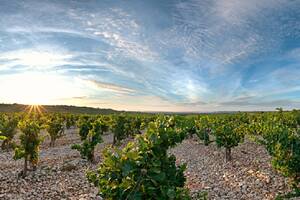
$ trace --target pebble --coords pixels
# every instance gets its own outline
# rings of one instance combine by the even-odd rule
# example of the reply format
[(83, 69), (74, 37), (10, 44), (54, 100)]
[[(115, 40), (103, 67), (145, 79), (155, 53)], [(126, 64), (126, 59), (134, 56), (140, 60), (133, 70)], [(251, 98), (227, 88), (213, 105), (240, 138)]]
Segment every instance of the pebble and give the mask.
[[(239, 199), (273, 199), (279, 193), (284, 193), (288, 191), (287, 180), (282, 176), (274, 171), (270, 165), (270, 158), (264, 148), (252, 142), (247, 141), (232, 150), (233, 161), (228, 163), (224, 163), (224, 151), (216, 147), (213, 143), (208, 146), (204, 146), (193, 137), (184, 141), (168, 152), (174, 154), (177, 159), (177, 164), (183, 163), (187, 163), (187, 169), (185, 173), (187, 178), (186, 187), (190, 189), (191, 195), (196, 199), (197, 195), (205, 191), (208, 192), (208, 199), (221, 200), (228, 199), (232, 200)], [(96, 169), (97, 165), (88, 162), (81, 159), (77, 151), (70, 148), (72, 144), (81, 142), (79, 138), (75, 133), (67, 133), (67, 135), (57, 141), (55, 147), (50, 148), (47, 142), (41, 146), (39, 167), (36, 173), (29, 171), (27, 178), (23, 179), (16, 177), (24, 165), (22, 160), (16, 161), (12, 160), (13, 152), (0, 152), (0, 200), (14, 200), (48, 199), (52, 200), (61, 199), (76, 200), (80, 199), (103, 200), (97, 193), (97, 189), (86, 180), (86, 169)], [(112, 135), (104, 135), (104, 142), (97, 147), (96, 160), (101, 160), (101, 152), (106, 145), (112, 142)]]
[[(215, 143), (211, 143), (208, 147), (198, 142), (192, 138), (184, 141), (168, 152), (171, 154), (175, 154), (178, 164), (185, 162), (180, 162), (184, 159), (188, 166), (185, 173), (187, 175), (187, 185), (190, 189), (192, 196), (197, 196), (196, 194), (204, 191), (208, 191), (208, 199), (220, 200), (227, 199), (258, 199), (271, 200), (279, 193), (284, 193), (288, 191), (288, 186), (284, 177), (271, 168), (270, 163), (271, 159), (264, 147), (247, 140), (242, 144), (232, 150), (232, 154), (233, 160), (228, 163), (224, 163), (224, 157), (223, 150), (216, 147)], [(205, 183), (203, 184), (196, 184), (198, 183)]]
[[(70, 146), (75, 143), (79, 143), (80, 140), (77, 134), (68, 134), (57, 141), (56, 146), (50, 149), (47, 143), (42, 145), (40, 153), (40, 157), (38, 169), (34, 172), (29, 170), (27, 177), (23, 179), (16, 177), (23, 167), (23, 160), (16, 161), (12, 159), (13, 155), (13, 152), (4, 152), (0, 151), (0, 200), (33, 200), (51, 199), (55, 200), (60, 199), (71, 199), (78, 200), (79, 197), (85, 200), (89, 199), (93, 200), (94, 199), (101, 200), (97, 196), (97, 189), (86, 180), (86, 169), (96, 169), (97, 165), (92, 165), (88, 162), (82, 160), (79, 153), (75, 150), (72, 150)], [(99, 157), (103, 148), (108, 144), (112, 142), (112, 135), (104, 135), (104, 143), (100, 144), (96, 154)], [(71, 165), (72, 170), (65, 170), (66, 165)]]

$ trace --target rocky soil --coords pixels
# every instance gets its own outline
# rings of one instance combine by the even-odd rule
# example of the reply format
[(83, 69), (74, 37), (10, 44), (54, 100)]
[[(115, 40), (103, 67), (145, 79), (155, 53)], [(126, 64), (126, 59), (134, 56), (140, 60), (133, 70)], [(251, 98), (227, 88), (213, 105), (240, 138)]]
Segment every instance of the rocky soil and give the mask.
[[(198, 142), (194, 137), (186, 140), (175, 148), (170, 150), (171, 153), (176, 155), (178, 163), (187, 163), (187, 168), (186, 172), (187, 182), (186, 186), (190, 189), (194, 199), (198, 199), (200, 195), (208, 194), (208, 199), (235, 199), (240, 200), (247, 199), (251, 200), (268, 199), (274, 199), (275, 195), (281, 193), (288, 191), (287, 180), (273, 170), (270, 165), (270, 158), (264, 148), (254, 143), (248, 141), (233, 150), (232, 154), (233, 158), (233, 162), (225, 163), (224, 158), (223, 151), (219, 149), (213, 144), (206, 146)], [(79, 153), (75, 150), (71, 150), (71, 145), (80, 141), (77, 135), (77, 130), (66, 131), (66, 135), (59, 139), (54, 148), (49, 148), (48, 138), (42, 146), (40, 154), (40, 160), (38, 169), (35, 173), (31, 172), (25, 179), (18, 178), (18, 174), (22, 168), (23, 164), (23, 160), (17, 161), (12, 160), (13, 152), (5, 152), (0, 150), (0, 199), (6, 200), (61, 199), (75, 200), (80, 199), (102, 199), (97, 194), (97, 189), (87, 182), (85, 175), (86, 170), (96, 168), (96, 164), (91, 164), (81, 159)], [(97, 149), (97, 159), (101, 163), (101, 150), (106, 146), (112, 143), (112, 135), (104, 135), (104, 141)]]
[(288, 191), (287, 180), (272, 169), (270, 163), (270, 159), (264, 147), (250, 141), (246, 141), (246, 142), (233, 149), (232, 153), (233, 161), (226, 163), (224, 159), (225, 157), (224, 152), (213, 144), (206, 146), (200, 143), (195, 138), (186, 140), (175, 148), (169, 151), (175, 155), (176, 155), (178, 163), (187, 163), (186, 178), (187, 176), (187, 186), (195, 197), (198, 195), (206, 193), (208, 194), (208, 199), (214, 199), (223, 200), (228, 199), (246, 200), (275, 199), (276, 194), (281, 194)]

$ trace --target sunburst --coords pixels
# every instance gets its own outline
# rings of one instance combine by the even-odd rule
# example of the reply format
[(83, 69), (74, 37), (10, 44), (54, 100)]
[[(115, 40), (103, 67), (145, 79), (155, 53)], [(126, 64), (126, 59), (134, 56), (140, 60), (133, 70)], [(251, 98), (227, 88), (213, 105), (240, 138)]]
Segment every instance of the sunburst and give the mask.
[(35, 113), (42, 114), (46, 111), (44, 107), (41, 105), (34, 104), (32, 105), (28, 105), (25, 110), (27, 112), (30, 114), (31, 113)]

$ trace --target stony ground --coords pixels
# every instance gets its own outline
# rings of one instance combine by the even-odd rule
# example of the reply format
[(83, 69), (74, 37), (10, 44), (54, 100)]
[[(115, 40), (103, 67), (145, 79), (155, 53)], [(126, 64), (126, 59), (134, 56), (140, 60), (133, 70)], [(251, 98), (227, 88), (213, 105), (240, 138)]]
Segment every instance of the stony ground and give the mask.
[[(194, 137), (186, 140), (175, 148), (169, 151), (177, 156), (177, 163), (187, 163), (187, 171), (186, 169), (187, 182), (186, 186), (190, 189), (195, 199), (202, 194), (208, 193), (208, 199), (235, 199), (239, 200), (246, 199), (252, 200), (267, 199), (274, 199), (275, 194), (284, 192), (288, 190), (286, 180), (272, 169), (270, 165), (270, 158), (264, 148), (254, 143), (248, 141), (233, 150), (233, 161), (225, 164), (223, 152), (214, 145), (206, 146), (198, 142)], [(90, 164), (82, 160), (78, 152), (69, 148), (72, 144), (80, 142), (76, 130), (67, 131), (66, 135), (58, 140), (54, 148), (49, 148), (49, 142), (47, 139), (42, 146), (40, 154), (40, 161), (38, 169), (35, 173), (29, 172), (29, 176), (24, 179), (18, 178), (18, 174), (22, 168), (23, 164), (22, 160), (15, 162), (12, 158), (13, 153), (0, 151), (0, 199), (6, 200), (61, 199), (67, 199), (71, 200), (84, 199), (102, 199), (96, 196), (98, 190), (88, 183), (85, 177), (85, 173), (87, 169), (95, 169), (96, 165)], [(97, 159), (101, 163), (101, 150), (107, 145), (112, 143), (112, 135), (104, 135), (104, 143), (100, 144), (97, 150)]]
[(228, 163), (225, 162), (224, 157), (224, 152), (213, 144), (206, 146), (200, 143), (195, 138), (186, 140), (175, 148), (170, 151), (171, 153), (175, 154), (179, 163), (187, 163), (186, 178), (187, 176), (187, 186), (195, 197), (195, 195), (207, 192), (208, 194), (208, 199), (220, 199), (218, 200), (230, 199), (247, 200), (274, 199), (276, 195), (288, 191), (287, 180), (273, 170), (272, 169), (270, 163), (270, 158), (264, 148), (252, 142), (248, 141), (240, 145), (232, 151), (233, 160)]

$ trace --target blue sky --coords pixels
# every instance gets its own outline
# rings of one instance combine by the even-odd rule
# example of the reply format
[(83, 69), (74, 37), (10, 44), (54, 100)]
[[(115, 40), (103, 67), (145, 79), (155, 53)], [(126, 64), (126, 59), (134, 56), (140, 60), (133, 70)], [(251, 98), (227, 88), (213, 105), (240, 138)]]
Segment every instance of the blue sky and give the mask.
[(146, 1), (134, 0), (123, 1), (99, 0), (22, 0), (0, 0), (0, 102), (10, 103), (65, 104), (80, 105), (127, 110), (156, 111), (216, 111), (239, 110), (274, 110), (277, 106), (287, 109), (300, 108), (300, 0), (150, 0)]

